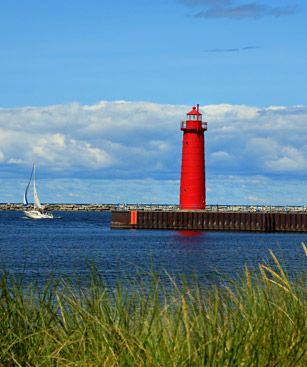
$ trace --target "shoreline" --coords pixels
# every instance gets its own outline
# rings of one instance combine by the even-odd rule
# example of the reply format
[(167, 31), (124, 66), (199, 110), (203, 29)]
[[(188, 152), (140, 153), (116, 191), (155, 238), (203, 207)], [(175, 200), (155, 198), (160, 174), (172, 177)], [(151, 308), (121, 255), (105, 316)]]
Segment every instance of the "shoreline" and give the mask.
[[(52, 204), (47, 204), (41, 203), (48, 211), (107, 211), (130, 210), (144, 210), (148, 209), (153, 210), (173, 210), (179, 207), (175, 205), (161, 205), (131, 204), (124, 205), (122, 204), (78, 204), (66, 203), (58, 204), (60, 203)], [(0, 211), (21, 211), (25, 209), (22, 203), (0, 203)]]
[[(159, 204), (131, 203), (127, 204), (111, 203), (98, 204), (86, 203), (42, 203), (42, 206), (49, 211), (129, 211), (133, 210), (144, 211), (179, 211), (190, 212), (194, 210), (180, 210), (179, 205), (173, 204)], [(295, 205), (249, 205), (244, 204), (242, 205), (226, 205), (223, 204), (219, 205), (207, 205), (205, 209), (197, 210), (197, 212), (212, 212), (237, 213), (239, 212), (246, 213), (307, 213), (307, 206)], [(25, 209), (22, 203), (0, 203), (0, 211), (21, 211)]]

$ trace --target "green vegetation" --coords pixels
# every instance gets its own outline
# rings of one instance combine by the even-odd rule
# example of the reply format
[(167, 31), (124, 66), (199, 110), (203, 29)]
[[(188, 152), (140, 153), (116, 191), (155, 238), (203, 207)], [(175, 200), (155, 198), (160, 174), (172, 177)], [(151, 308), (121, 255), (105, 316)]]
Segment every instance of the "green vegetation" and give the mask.
[[(174, 282), (166, 289), (161, 286), (158, 276), (153, 275), (149, 288), (138, 282), (130, 287), (118, 286), (110, 292), (97, 272), (93, 270), (90, 285), (85, 288), (66, 281), (50, 282), (43, 290), (32, 287), (25, 289), (7, 275), (1, 276), (0, 285), (0, 366), (186, 366), (307, 366), (306, 272), (297, 280), (290, 280), (272, 252), (273, 266), (260, 265), (258, 274), (251, 274), (246, 267), (241, 279), (224, 286), (204, 290), (196, 282), (178, 285)], [(303, 246), (306, 256), (307, 249)]]

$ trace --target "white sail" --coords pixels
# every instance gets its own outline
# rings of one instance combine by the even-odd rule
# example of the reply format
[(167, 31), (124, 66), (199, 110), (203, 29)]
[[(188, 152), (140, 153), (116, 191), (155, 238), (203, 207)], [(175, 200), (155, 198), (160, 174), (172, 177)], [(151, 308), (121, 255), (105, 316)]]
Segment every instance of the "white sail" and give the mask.
[(29, 202), (28, 204), (27, 194), (28, 186), (24, 194), (23, 203), (24, 206), (28, 206)]
[(27, 185), (24, 193), (24, 197), (23, 200), (24, 206), (28, 206), (29, 204), (27, 196), (29, 187), (31, 182), (34, 170), (34, 165), (33, 165), (29, 181)]
[(36, 187), (36, 168), (34, 164), (34, 169), (33, 186), (34, 203), (34, 208), (39, 209), (41, 209), (42, 208), (38, 195)]

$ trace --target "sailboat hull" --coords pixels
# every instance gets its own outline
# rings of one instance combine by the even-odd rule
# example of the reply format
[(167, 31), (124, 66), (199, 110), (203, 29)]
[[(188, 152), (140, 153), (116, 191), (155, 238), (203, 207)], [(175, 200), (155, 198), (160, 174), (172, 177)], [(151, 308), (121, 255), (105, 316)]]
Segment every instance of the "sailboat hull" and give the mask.
[(25, 216), (32, 219), (53, 219), (53, 215), (52, 213), (44, 212), (43, 213), (37, 210), (27, 210), (29, 211), (24, 211)]

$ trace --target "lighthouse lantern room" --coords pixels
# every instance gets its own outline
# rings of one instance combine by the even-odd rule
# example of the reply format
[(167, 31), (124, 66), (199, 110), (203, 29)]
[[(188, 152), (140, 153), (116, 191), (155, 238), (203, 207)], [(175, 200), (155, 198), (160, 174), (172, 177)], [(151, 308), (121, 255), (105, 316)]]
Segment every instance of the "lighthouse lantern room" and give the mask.
[(185, 210), (198, 210), (205, 209), (206, 203), (205, 171), (204, 137), (204, 133), (207, 129), (207, 122), (202, 122), (202, 115), (199, 110), (199, 104), (197, 107), (193, 107), (191, 111), (187, 113), (186, 121), (181, 122), (181, 130), (183, 131), (182, 154), (181, 172), (180, 191), (180, 209)]

